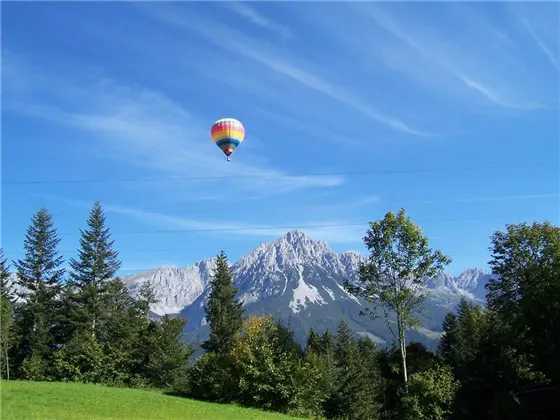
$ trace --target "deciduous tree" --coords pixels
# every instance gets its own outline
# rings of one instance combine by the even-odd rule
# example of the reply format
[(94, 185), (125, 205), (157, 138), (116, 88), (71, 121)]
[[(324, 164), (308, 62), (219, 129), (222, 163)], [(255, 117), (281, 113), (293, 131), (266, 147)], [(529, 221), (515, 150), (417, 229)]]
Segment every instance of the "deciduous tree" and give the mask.
[[(403, 377), (405, 388), (408, 380), (406, 360), (406, 331), (418, 325), (418, 321), (414, 314), (421, 306), (426, 297), (425, 288), (427, 279), (437, 275), (451, 259), (438, 250), (434, 251), (428, 246), (428, 238), (423, 235), (421, 228), (408, 217), (405, 210), (401, 209), (396, 215), (389, 211), (382, 220), (370, 222), (370, 228), (364, 238), (364, 242), (369, 252), (368, 261), (360, 266), (358, 284), (351, 284), (345, 280), (345, 286), (349, 292), (380, 307), (383, 311), (388, 327), (399, 346), (401, 354)], [(372, 319), (377, 317), (375, 312), (367, 309), (360, 314), (368, 314)], [(390, 317), (394, 314), (395, 321)]]

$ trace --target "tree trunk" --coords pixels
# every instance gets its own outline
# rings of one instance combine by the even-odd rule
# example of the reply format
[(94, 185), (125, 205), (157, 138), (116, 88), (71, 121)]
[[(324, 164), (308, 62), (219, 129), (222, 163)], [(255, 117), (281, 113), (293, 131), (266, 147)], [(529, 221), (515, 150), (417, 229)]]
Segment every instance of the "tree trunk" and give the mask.
[(6, 361), (6, 373), (7, 379), (9, 382), (10, 378), (9, 363), (8, 353), (8, 349), (7, 346), (5, 346), (6, 350), (6, 357), (5, 355)]
[(408, 377), (407, 373), (406, 354), (406, 340), (402, 322), (401, 317), (399, 313), (397, 313), (397, 319), (399, 339), (400, 350), (403, 370), (403, 375), (405, 388), (405, 392), (408, 392)]
[(94, 340), (96, 337), (96, 319), (94, 318), (92, 322), (91, 331), (91, 335)]

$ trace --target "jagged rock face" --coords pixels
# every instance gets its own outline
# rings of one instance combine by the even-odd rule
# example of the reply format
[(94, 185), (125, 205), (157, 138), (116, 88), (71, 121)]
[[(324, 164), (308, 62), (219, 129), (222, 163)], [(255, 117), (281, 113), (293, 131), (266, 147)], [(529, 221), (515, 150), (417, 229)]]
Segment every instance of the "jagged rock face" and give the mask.
[[(373, 322), (359, 316), (360, 309), (369, 304), (344, 291), (343, 280), (356, 281), (359, 267), (366, 257), (355, 251), (336, 253), (323, 241), (314, 241), (304, 233), (294, 229), (275, 241), (263, 243), (242, 257), (231, 266), (233, 277), (239, 291), (238, 296), (243, 302), (247, 312), (266, 312), (289, 320), (301, 340), (311, 326), (320, 331), (327, 328), (334, 330), (339, 319), (343, 316), (357, 333), (369, 335), (380, 343), (392, 341), (385, 324), (380, 321)], [(134, 297), (144, 282), (149, 281), (154, 287), (158, 302), (150, 308), (154, 315), (179, 314), (188, 318), (187, 331), (191, 337), (204, 339), (206, 324), (203, 307), (209, 292), (209, 282), (215, 266), (215, 259), (206, 259), (184, 268), (169, 266), (158, 268), (122, 278)], [(443, 273), (427, 282), (426, 290), (430, 295), (425, 304), (431, 315), (420, 318), (422, 327), (409, 338), (431, 342), (437, 339), (445, 313), (455, 307), (462, 296), (484, 304), (485, 292), (484, 286), (492, 275), (484, 270), (470, 268), (455, 278)]]
[(341, 292), (347, 297), (352, 297), (342, 289), (342, 283), (345, 278), (355, 280), (359, 265), (364, 259), (361, 254), (351, 251), (339, 254), (332, 251), (324, 241), (315, 242), (302, 232), (291, 231), (277, 241), (263, 244), (241, 258), (232, 268), (234, 277), (240, 292), (240, 298), (247, 304), (276, 296), (290, 296), (289, 306), (294, 313), (298, 313), (302, 307), (306, 308), (307, 302), (325, 306), (329, 300), (336, 300), (335, 295)]
[[(352, 299), (342, 288), (342, 283), (345, 278), (352, 282), (356, 280), (359, 265), (366, 260), (363, 255), (354, 251), (339, 253), (333, 252), (325, 241), (314, 241), (305, 234), (296, 230), (289, 232), (277, 241), (264, 243), (240, 258), (232, 267), (233, 276), (239, 291), (239, 297), (248, 305), (260, 300), (276, 297), (289, 297), (289, 306), (295, 314), (310, 304), (325, 305), (339, 298)], [(123, 278), (134, 296), (144, 281), (150, 280), (155, 287), (159, 303), (152, 308), (156, 314), (177, 313), (203, 295), (214, 267), (214, 261), (208, 258), (185, 268), (171, 267), (163, 267)], [(453, 298), (458, 301), (461, 296), (484, 301), (484, 284), (490, 279), (490, 274), (482, 269), (470, 268), (455, 278), (444, 273), (428, 281), (427, 289), (434, 298), (443, 296)]]
[(123, 282), (126, 284), (130, 291), (132, 296), (136, 296), (141, 287), (146, 281), (150, 281), (155, 290), (156, 299), (159, 301), (151, 307), (151, 311), (158, 315), (163, 315), (167, 313), (178, 313), (185, 307), (189, 305), (201, 295), (207, 286), (210, 277), (215, 266), (214, 260), (203, 260), (185, 268), (180, 268), (173, 266), (166, 266), (123, 278)]

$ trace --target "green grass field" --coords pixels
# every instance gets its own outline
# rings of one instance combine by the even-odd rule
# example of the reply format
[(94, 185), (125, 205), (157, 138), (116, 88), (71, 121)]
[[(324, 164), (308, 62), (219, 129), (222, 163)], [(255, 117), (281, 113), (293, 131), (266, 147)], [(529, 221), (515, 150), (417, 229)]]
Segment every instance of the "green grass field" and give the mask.
[(238, 419), (257, 420), (294, 419), (293, 417), (234, 406), (208, 403), (176, 397), (169, 396), (156, 392), (130, 389), (112, 388), (102, 386), (71, 383), (57, 383), (14, 381), (1, 381), (1, 419), (10, 420), (98, 420), (102, 419), (127, 420), (131, 419), (168, 420), (176, 419), (187, 420), (229, 420)]

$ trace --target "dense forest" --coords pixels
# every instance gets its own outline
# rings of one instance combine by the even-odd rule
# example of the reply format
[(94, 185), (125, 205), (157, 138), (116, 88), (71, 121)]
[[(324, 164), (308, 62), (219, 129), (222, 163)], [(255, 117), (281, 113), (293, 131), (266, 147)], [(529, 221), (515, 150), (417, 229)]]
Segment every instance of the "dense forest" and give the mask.
[[(186, 319), (166, 316), (158, 320), (148, 318), (149, 308), (155, 299), (150, 284), (145, 284), (136, 299), (131, 298), (125, 285), (116, 275), (121, 265), (101, 205), (96, 201), (81, 235), (77, 256), (68, 261), (68, 270), (58, 250), (59, 238), (50, 213), (44, 208), (34, 214), (24, 240), (25, 258), (10, 263), (1, 254), (1, 376), (6, 380), (75, 381), (123, 387), (157, 388), (186, 397), (256, 407), (313, 419), (521, 419), (556, 418), (551, 412), (533, 411), (519, 404), (513, 394), (521, 390), (560, 384), (560, 228), (548, 222), (508, 225), (491, 236), (490, 262), (493, 278), (487, 285), (486, 307), (480, 307), (463, 298), (455, 312), (447, 314), (443, 326), (444, 333), (435, 354), (419, 343), (406, 341), (406, 332), (416, 324), (415, 314), (422, 310), (425, 280), (443, 269), (452, 260), (439, 250), (432, 250), (421, 230), (402, 209), (370, 224), (364, 239), (370, 257), (360, 269), (358, 282), (344, 286), (370, 303), (371, 309), (381, 309), (394, 336), (393, 348), (378, 348), (370, 338), (358, 338), (341, 318), (337, 331), (309, 332), (306, 346), (302, 348), (284, 322), (263, 314), (244, 314), (224, 251), (219, 254), (205, 311), (211, 334), (202, 346), (205, 353), (194, 361), (191, 357), (197, 348), (181, 340)], [(373, 316), (380, 311), (363, 312), (362, 316)], [(15, 288), (8, 273), (15, 272)]]

